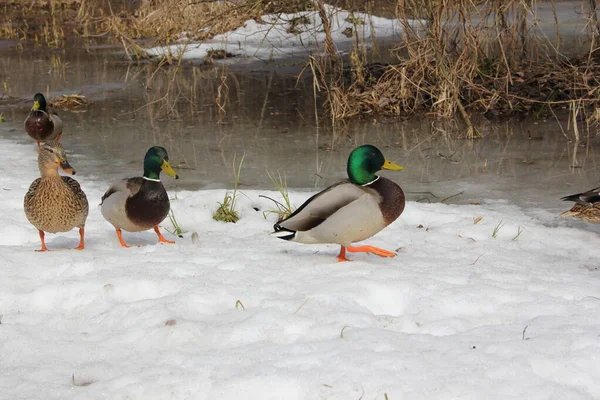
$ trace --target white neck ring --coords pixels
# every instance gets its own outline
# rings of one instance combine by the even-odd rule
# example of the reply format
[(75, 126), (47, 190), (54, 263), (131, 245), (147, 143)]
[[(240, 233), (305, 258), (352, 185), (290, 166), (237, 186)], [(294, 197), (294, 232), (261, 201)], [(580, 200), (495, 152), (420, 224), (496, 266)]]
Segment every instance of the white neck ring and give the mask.
[(378, 175), (374, 180), (365, 184), (361, 185), (361, 186), (365, 187), (363, 186), (368, 186), (372, 184), (377, 181), (380, 177)]

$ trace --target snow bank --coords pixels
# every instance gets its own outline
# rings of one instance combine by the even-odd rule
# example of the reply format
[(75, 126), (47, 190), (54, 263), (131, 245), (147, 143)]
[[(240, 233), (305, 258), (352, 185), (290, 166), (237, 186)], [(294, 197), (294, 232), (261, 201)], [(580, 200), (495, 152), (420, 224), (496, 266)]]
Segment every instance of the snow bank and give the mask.
[[(218, 35), (204, 42), (195, 42), (184, 38), (174, 45), (151, 48), (147, 50), (149, 55), (158, 57), (166, 55), (170, 55), (176, 58), (203, 60), (208, 56), (210, 51), (223, 50), (237, 58), (241, 57), (255, 60), (270, 61), (277, 58), (304, 57), (309, 54), (319, 54), (323, 51), (325, 36), (322, 21), (317, 11), (305, 11), (307, 12), (272, 14), (263, 15), (261, 23), (251, 19), (242, 26), (230, 32)], [(375, 40), (388, 40), (397, 38), (401, 33), (403, 28), (397, 19), (389, 19), (358, 12), (353, 13), (327, 5), (326, 10), (330, 19), (333, 39), (339, 52), (347, 52), (352, 48), (354, 40), (352, 32), (364, 41), (368, 47)]]
[[(36, 230), (25, 220), (21, 201), (31, 181), (37, 176), (35, 145), (16, 145), (3, 140), (0, 173), (1, 202), (0, 331), (0, 398), (9, 399), (341, 399), (442, 399), (596, 399), (600, 397), (600, 288), (598, 238), (581, 223), (562, 220), (545, 210), (526, 211), (501, 201), (461, 206), (409, 202), (401, 218), (367, 243), (399, 252), (394, 260), (361, 254), (350, 254), (354, 262), (336, 263), (337, 245), (297, 245), (268, 236), (275, 216), (262, 217), (271, 204), (257, 195), (278, 196), (270, 191), (245, 190), (239, 198), (241, 219), (236, 225), (214, 222), (211, 217), (223, 195), (222, 190), (173, 191), (176, 181), (164, 179), (178, 220), (187, 233), (173, 245), (157, 245), (155, 233), (124, 234), (126, 241), (137, 248), (121, 249), (111, 226), (103, 220), (97, 205), (108, 183), (86, 180), (84, 160), (73, 155), (70, 160), (91, 203), (85, 251), (76, 251), (78, 231), (46, 236), (50, 253), (35, 253), (40, 244)], [(299, 206), (311, 193), (294, 191), (291, 200)], [(501, 220), (503, 224), (494, 239), (492, 233)]]

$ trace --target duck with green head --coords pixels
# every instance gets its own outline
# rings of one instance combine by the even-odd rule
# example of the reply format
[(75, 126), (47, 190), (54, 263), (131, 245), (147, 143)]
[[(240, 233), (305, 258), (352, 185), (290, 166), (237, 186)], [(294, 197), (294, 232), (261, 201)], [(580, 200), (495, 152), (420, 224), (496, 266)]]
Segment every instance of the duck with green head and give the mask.
[(122, 230), (133, 232), (138, 232), (154, 228), (160, 243), (174, 243), (174, 241), (165, 239), (157, 226), (168, 216), (170, 208), (170, 202), (166, 191), (160, 179), (160, 174), (162, 170), (177, 180), (178, 176), (171, 166), (167, 152), (163, 147), (155, 146), (147, 151), (144, 160), (144, 173), (143, 177), (126, 178), (113, 183), (102, 197), (101, 212), (105, 219), (114, 226), (121, 246), (129, 247), (122, 238)]
[(346, 252), (365, 252), (384, 257), (394, 257), (395, 253), (368, 245), (352, 247), (352, 243), (364, 240), (376, 234), (397, 219), (404, 210), (405, 197), (401, 188), (391, 180), (375, 175), (379, 170), (384, 169), (399, 171), (404, 168), (385, 159), (380, 150), (371, 145), (363, 145), (353, 150), (349, 156), (347, 166), (348, 179), (333, 185), (311, 197), (290, 216), (274, 225), (275, 235), (282, 239), (308, 244), (325, 243), (334, 243), (342, 246), (337, 257), (339, 261), (347, 261)]
[(561, 200), (566, 201), (574, 201), (575, 203), (570, 210), (562, 213), (561, 216), (572, 216), (591, 223), (600, 223), (600, 187), (597, 187), (588, 191), (563, 197)]
[(34, 139), (37, 143), (39, 151), (41, 151), (41, 147), (40, 142), (52, 141), (54, 140), (59, 141), (62, 135), (63, 129), (63, 125), (62, 121), (56, 112), (50, 109), (47, 105), (46, 100), (43, 94), (37, 93), (34, 97), (34, 102), (31, 110), (25, 122), (25, 129), (28, 135)]

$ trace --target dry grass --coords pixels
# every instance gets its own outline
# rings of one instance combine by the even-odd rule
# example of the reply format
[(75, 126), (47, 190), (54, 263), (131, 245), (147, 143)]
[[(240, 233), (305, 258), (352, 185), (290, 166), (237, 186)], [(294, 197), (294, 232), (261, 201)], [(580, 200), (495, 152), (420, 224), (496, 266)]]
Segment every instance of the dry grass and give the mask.
[[(483, 113), (490, 117), (503, 116), (514, 113), (551, 114), (553, 108), (574, 107), (587, 117), (598, 115), (600, 82), (600, 67), (595, 52), (595, 37), (600, 31), (595, 13), (590, 15), (591, 38), (589, 52), (586, 56), (568, 59), (560, 54), (548, 37), (534, 34), (536, 21), (532, 26), (527, 18), (532, 1), (520, 0), (488, 1), (457, 0), (400, 0), (395, 13), (405, 29), (405, 38), (394, 51), (397, 61), (390, 64), (367, 64), (359, 41), (344, 68), (340, 67), (342, 60), (325, 46), (327, 60), (312, 58), (309, 64), (315, 76), (315, 84), (325, 95), (332, 122), (358, 116), (378, 116), (383, 115), (403, 118), (424, 113), (450, 119), (458, 117), (466, 124), (466, 137), (474, 137), (478, 135), (471, 122), (472, 113)], [(424, 22), (415, 24), (414, 18), (420, 18)], [(560, 29), (556, 26), (556, 37), (560, 38)], [(476, 9), (480, 18), (474, 19)], [(589, 0), (582, 0), (582, 8)]]
[[(301, 10), (318, 10), (326, 36), (322, 49), (325, 56), (312, 57), (306, 68), (314, 77), (315, 102), (324, 99), (334, 130), (340, 122), (353, 117), (389, 116), (395, 118), (407, 118), (413, 115), (426, 114), (463, 121), (466, 125), (465, 136), (475, 138), (478, 134), (471, 122), (473, 113), (494, 117), (516, 113), (552, 115), (557, 108), (569, 109), (581, 120), (596, 123), (600, 117), (600, 66), (595, 52), (600, 26), (593, 0), (580, 0), (582, 12), (592, 7), (589, 17), (590, 41), (588, 55), (568, 59), (561, 55), (553, 39), (561, 40), (559, 25), (552, 39), (536, 32), (536, 19), (529, 17), (539, 0), (352, 0), (326, 2), (342, 7), (398, 18), (405, 32), (394, 51), (395, 61), (389, 64), (372, 64), (366, 51), (367, 43), (355, 32), (348, 32), (355, 40), (354, 51), (343, 60), (336, 51), (324, 0), (232, 0), (220, 2), (205, 0), (141, 0), (135, 3), (125, 2), (118, 8), (111, 2), (99, 0), (36, 0), (37, 7), (32, 7), (30, 0), (15, 0), (0, 6), (0, 11), (12, 8), (0, 24), (0, 37), (27, 39), (50, 46), (62, 46), (67, 33), (71, 31), (83, 36), (102, 36), (119, 42), (132, 61), (147, 57), (139, 39), (152, 38), (156, 43), (167, 44), (184, 37), (196, 40), (206, 40), (217, 34), (237, 28), (249, 19), (260, 20), (265, 13), (291, 12)], [(164, 75), (161, 99), (149, 99), (148, 104), (160, 104), (164, 115), (177, 118), (176, 101), (194, 98), (193, 88), (179, 86), (174, 78), (181, 70), (181, 61), (171, 54), (159, 61), (150, 79)], [(231, 81), (226, 69), (216, 72), (215, 99), (219, 121), (225, 121)], [(33, 29), (25, 19), (37, 16), (44, 12), (43, 22)], [(63, 23), (69, 11), (77, 13), (71, 24)], [(300, 18), (289, 26), (292, 31), (306, 22)], [(208, 61), (229, 55), (214, 52)], [(371, 23), (356, 19), (355, 26)], [(556, 0), (549, 0), (544, 3), (553, 5)]]
[(68, 95), (67, 94), (55, 98), (51, 101), (50, 106), (54, 108), (59, 109), (78, 110), (87, 107), (90, 103), (86, 96), (76, 94)]
[(71, 29), (75, 21), (76, 10), (81, 4), (81, 0), (11, 0), (0, 3), (0, 13), (3, 17), (0, 21), (0, 39), (15, 39), (20, 41), (31, 40), (35, 46), (60, 47), (64, 44), (66, 34), (65, 30)]
[[(128, 54), (135, 58), (143, 54), (136, 42), (139, 39), (152, 38), (156, 43), (165, 45), (183, 38), (195, 40), (207, 40), (218, 34), (236, 29), (250, 19), (260, 20), (263, 14), (268, 13), (289, 12), (310, 7), (311, 0), (276, 1), (278, 0), (226, 1), (222, 2), (212, 1), (168, 0), (143, 0), (135, 10), (117, 10), (99, 8), (97, 0), (82, 0), (82, 4), (78, 18), (81, 24), (94, 29), (90, 31), (102, 32), (113, 37), (123, 45)], [(176, 58), (170, 58), (169, 64), (177, 63)]]

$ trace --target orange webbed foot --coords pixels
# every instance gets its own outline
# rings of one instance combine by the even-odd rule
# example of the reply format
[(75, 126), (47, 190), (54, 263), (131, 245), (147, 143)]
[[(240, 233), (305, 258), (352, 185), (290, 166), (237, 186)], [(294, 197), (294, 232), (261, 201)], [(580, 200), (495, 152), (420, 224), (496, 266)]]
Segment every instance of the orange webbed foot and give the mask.
[(351, 261), (345, 257), (346, 252), (346, 248), (343, 246), (341, 246), (340, 252), (337, 257), (338, 262), (342, 262)]
[(172, 241), (165, 238), (164, 237), (159, 230), (158, 226), (155, 226), (154, 229), (155, 233), (158, 235), (158, 239), (159, 243), (165, 243), (174, 244), (175, 242), (176, 241)]
[(45, 235), (43, 231), (39, 230), (38, 231), (41, 242), (41, 249), (37, 250), (34, 251), (39, 252), (52, 251), (48, 249), (45, 244)]
[(84, 228), (80, 228), (79, 230), (80, 236), (80, 241), (79, 246), (74, 250), (83, 250), (84, 248)]
[(124, 241), (122, 235), (122, 231), (120, 229), (116, 229), (116, 232), (120, 243), (122, 247), (126, 248), (130, 248)]
[(376, 247), (366, 245), (364, 246), (353, 247), (349, 247), (348, 246), (347, 251), (352, 252), (363, 252), (367, 253), (374, 254), (381, 257), (390, 257), (392, 258), (396, 256), (396, 253)]

